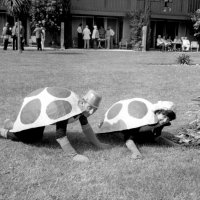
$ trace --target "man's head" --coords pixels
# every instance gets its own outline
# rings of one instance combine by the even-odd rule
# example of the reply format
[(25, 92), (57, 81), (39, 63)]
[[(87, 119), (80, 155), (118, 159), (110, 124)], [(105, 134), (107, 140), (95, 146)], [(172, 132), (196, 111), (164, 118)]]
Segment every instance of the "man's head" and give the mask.
[(88, 117), (94, 113), (98, 108), (102, 98), (100, 95), (93, 90), (89, 90), (85, 96), (83, 96), (82, 106), (83, 108), (83, 114), (87, 117)]

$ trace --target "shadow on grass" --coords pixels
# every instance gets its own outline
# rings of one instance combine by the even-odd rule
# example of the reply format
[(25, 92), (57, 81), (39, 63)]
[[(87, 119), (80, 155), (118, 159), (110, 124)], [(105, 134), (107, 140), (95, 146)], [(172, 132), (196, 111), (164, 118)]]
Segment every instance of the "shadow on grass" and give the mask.
[(82, 54), (84, 53), (76, 52), (46, 52), (46, 54), (50, 54), (63, 55), (77, 55)]
[[(125, 143), (124, 138), (122, 134), (123, 133), (118, 132), (115, 132), (111, 133), (104, 133), (98, 134), (98, 136), (99, 140), (105, 143), (107, 143), (111, 144), (115, 146), (120, 145), (124, 145)], [(148, 137), (148, 135), (142, 134), (138, 135), (134, 137), (134, 141), (137, 145), (142, 146), (142, 145), (155, 146), (159, 147), (160, 146), (164, 146), (169, 147), (169, 144), (161, 143), (157, 143), (152, 136)], [(175, 136), (168, 132), (162, 132), (162, 136), (167, 139), (168, 139), (173, 142), (175, 142), (176, 141)]]
[[(90, 150), (94, 151), (98, 151), (98, 150), (95, 146), (91, 144), (83, 134), (79, 132), (68, 132), (67, 134), (70, 142), (73, 147), (80, 153), (84, 153), (84, 151)], [(118, 146), (122, 146), (126, 143), (125, 142), (121, 133), (119, 132), (115, 132), (111, 133), (102, 133), (97, 135), (97, 137), (101, 142), (106, 143), (112, 145), (112, 147)], [(45, 147), (53, 149), (61, 149), (60, 145), (56, 142), (55, 132), (45, 132), (43, 138), (40, 142), (29, 144), (40, 148)], [(168, 146), (156, 143), (155, 141), (148, 138), (146, 138), (142, 137), (142, 138), (139, 137), (134, 140), (136, 144), (140, 146), (145, 145), (157, 147), (162, 146)], [(170, 135), (170, 133), (166, 133), (166, 132), (162, 134), (165, 135)]]

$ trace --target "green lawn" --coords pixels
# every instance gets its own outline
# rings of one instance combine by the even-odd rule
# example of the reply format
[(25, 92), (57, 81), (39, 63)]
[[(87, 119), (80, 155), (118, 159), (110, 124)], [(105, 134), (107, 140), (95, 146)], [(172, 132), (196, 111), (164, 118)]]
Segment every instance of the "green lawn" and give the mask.
[[(90, 163), (77, 163), (67, 158), (55, 140), (55, 126), (50, 126), (45, 129), (45, 137), (42, 143), (31, 145), (0, 139), (0, 199), (7, 200), (103, 200), (199, 200), (200, 192), (200, 153), (199, 148), (192, 148), (180, 147), (172, 148), (154, 145), (142, 145), (138, 147), (144, 156), (144, 160), (132, 160), (130, 153), (119, 138), (112, 135), (105, 135), (99, 136), (100, 140), (112, 145), (112, 149), (98, 150), (87, 141), (81, 132), (81, 128), (78, 122), (68, 125), (69, 136), (73, 145), (77, 151), (89, 157)], [(199, 108), (192, 103), (191, 99), (200, 95), (200, 64), (200, 58), (199, 53), (190, 53), (193, 65), (188, 66), (178, 65), (176, 59), (182, 53), (163, 52), (103, 51), (85, 51), (81, 50), (49, 51), (39, 52), (31, 50), (19, 54), (10, 50), (5, 52), (1, 49), (0, 54), (0, 123), (2, 127), (4, 119), (9, 118), (14, 121), (24, 96), (38, 88), (48, 86), (66, 87), (83, 96), (90, 89), (97, 90), (103, 97), (100, 109), (88, 119), (95, 132), (99, 131), (97, 126), (106, 110), (115, 102), (122, 99), (137, 97), (145, 98), (153, 102), (160, 100), (170, 100), (176, 104), (177, 114), (177, 120), (173, 121), (171, 126), (164, 131), (175, 135), (179, 128), (187, 124), (191, 120), (186, 111)]]

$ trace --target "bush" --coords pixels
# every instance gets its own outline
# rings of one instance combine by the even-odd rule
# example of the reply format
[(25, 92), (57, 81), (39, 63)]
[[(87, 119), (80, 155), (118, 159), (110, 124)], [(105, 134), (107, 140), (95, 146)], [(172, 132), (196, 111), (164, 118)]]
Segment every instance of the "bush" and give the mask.
[(183, 54), (179, 56), (177, 60), (178, 64), (185, 64), (189, 65), (191, 62), (190, 56), (185, 54)]

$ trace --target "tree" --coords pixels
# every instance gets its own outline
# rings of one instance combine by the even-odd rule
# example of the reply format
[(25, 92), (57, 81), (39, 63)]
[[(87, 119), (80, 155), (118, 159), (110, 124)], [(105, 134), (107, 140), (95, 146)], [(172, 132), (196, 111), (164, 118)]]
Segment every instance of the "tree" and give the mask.
[(138, 11), (132, 11), (127, 13), (128, 21), (129, 19), (130, 33), (130, 43), (132, 44), (133, 48), (140, 48), (142, 44), (142, 31), (144, 26), (149, 26), (149, 13), (145, 13), (145, 12), (140, 10)]
[(198, 10), (191, 14), (191, 19), (193, 23), (193, 28), (195, 33), (194, 34), (195, 37), (199, 40), (200, 40), (200, 9), (198, 9)]
[[(1, 0), (1, 5), (5, 6), (9, 14), (15, 18), (18, 22), (18, 25), (20, 24), (20, 20), (24, 18), (27, 15), (30, 8), (30, 0)], [(18, 35), (18, 50), (21, 54), (21, 46), (20, 35), (19, 33)], [(18, 26), (18, 34), (19, 32), (20, 34), (20, 26)]]
[(48, 31), (52, 34), (52, 42), (55, 42), (56, 40), (57, 33), (60, 33), (61, 27), (61, 22), (67, 21), (66, 20), (66, 16), (67, 18), (69, 11), (70, 13), (70, 0), (45, 0), (41, 1), (37, 0), (31, 0), (31, 7), (30, 11), (31, 21), (31, 27), (35, 27), (35, 24), (39, 23), (43, 24), (43, 25), (46, 29)]

